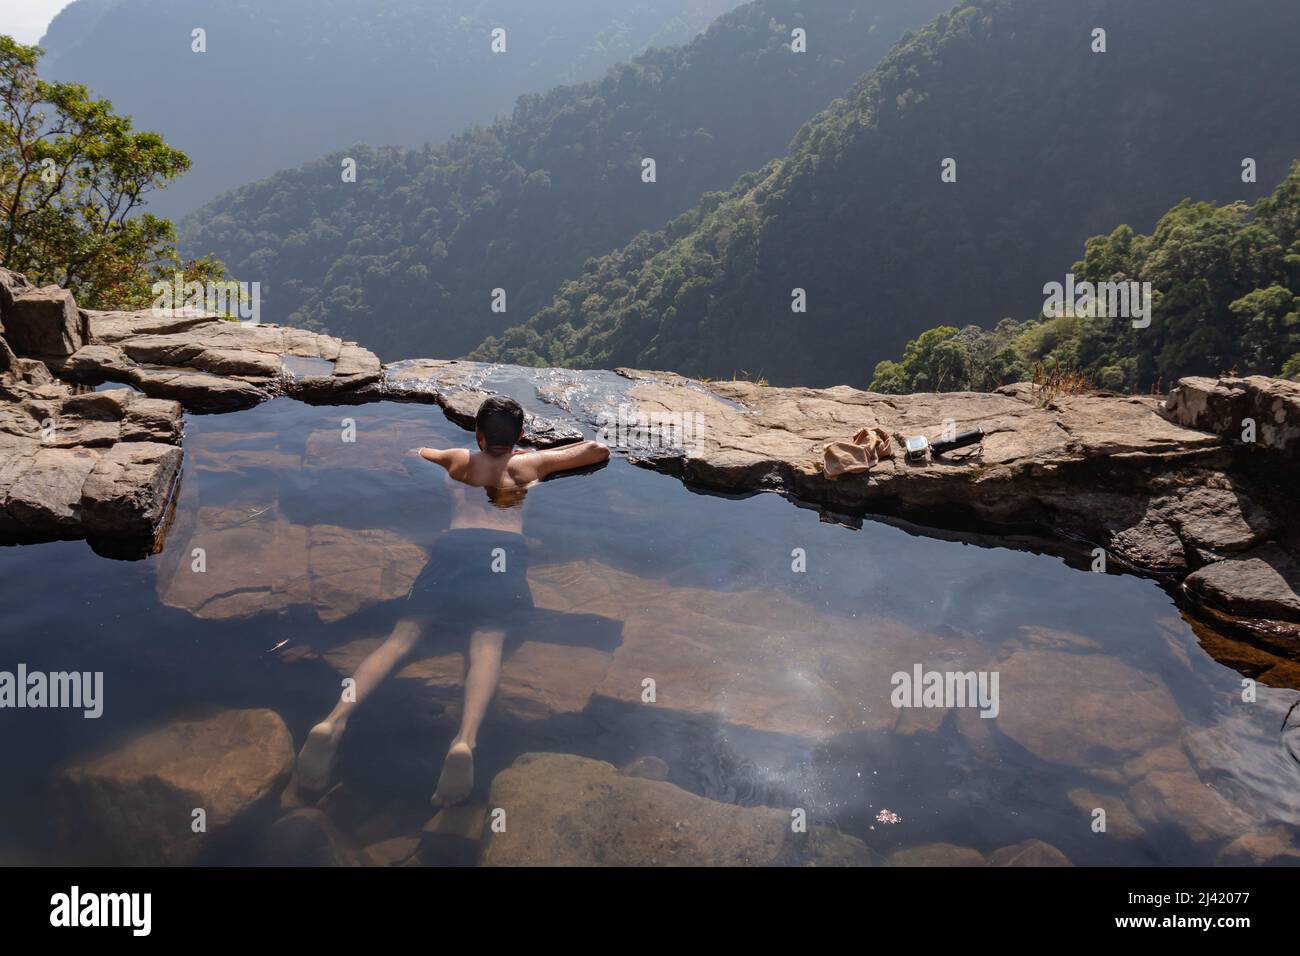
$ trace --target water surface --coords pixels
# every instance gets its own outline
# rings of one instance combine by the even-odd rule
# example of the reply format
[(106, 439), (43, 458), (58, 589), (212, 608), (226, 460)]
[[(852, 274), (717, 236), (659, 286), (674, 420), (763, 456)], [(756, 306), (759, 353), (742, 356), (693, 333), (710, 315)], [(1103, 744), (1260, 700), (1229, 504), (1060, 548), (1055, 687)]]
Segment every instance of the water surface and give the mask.
[[(1167, 594), (1151, 580), (1081, 571), (1056, 557), (937, 539), (869, 519), (853, 529), (768, 493), (739, 499), (700, 494), (617, 457), (596, 473), (548, 481), (530, 494), (526, 524), (537, 618), (480, 737), (478, 801), (494, 773), (528, 751), (572, 752), (616, 763), (657, 756), (678, 786), (723, 803), (806, 808), (811, 819), (858, 837), (882, 857), (939, 843), (990, 852), (1032, 838), (1048, 842), (1077, 864), (1212, 864), (1237, 835), (1271, 825), (1300, 826), (1300, 767), (1288, 756), (1279, 728), (1296, 691), (1261, 683), (1254, 703), (1242, 702), (1242, 674), (1212, 659)], [(61, 860), (59, 810), (49, 793), (54, 768), (197, 705), (276, 710), (300, 746), (308, 729), (330, 709), (344, 677), (391, 623), (391, 602), (450, 519), (450, 498), (437, 467), (402, 454), (414, 445), (462, 445), (469, 436), (431, 406), (391, 403), (318, 408), (283, 399), (237, 414), (188, 417), (182, 496), (162, 554), (137, 562), (107, 561), (78, 541), (0, 550), (4, 603), (0, 669), (104, 671), (106, 713), (97, 721), (66, 711), (0, 711), (6, 772), (0, 786), (0, 860)], [(339, 777), (365, 800), (357, 842), (418, 830), (452, 731), (459, 688), (441, 676), (460, 649), (450, 637), (435, 642), (359, 711), (342, 748)], [(893, 673), (922, 671), (998, 673), (998, 716), (984, 719), (972, 708), (896, 708), (891, 703)], [(645, 677), (656, 682), (657, 702), (640, 701)], [(1107, 809), (1107, 832), (1093, 832), (1096, 808)], [(257, 833), (233, 853), (256, 858)], [(203, 548), (206, 572), (192, 571), (194, 548)]]

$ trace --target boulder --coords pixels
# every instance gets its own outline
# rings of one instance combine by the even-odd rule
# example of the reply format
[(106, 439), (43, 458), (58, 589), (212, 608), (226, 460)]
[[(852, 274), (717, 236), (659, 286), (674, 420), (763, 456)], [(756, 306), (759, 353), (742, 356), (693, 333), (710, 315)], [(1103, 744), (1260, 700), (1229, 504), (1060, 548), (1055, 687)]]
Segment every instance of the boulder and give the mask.
[(178, 402), (135, 396), (129, 403), (122, 421), (121, 437), (123, 441), (159, 442), (179, 445), (183, 426), (183, 416), (181, 407)]
[(134, 367), (130, 371), (129, 381), (150, 397), (176, 400), (189, 410), (201, 412), (221, 412), (253, 407), (271, 396), (268, 387), (250, 381), (181, 368)]
[(1096, 809), (1105, 811), (1106, 834), (1121, 840), (1136, 840), (1145, 837), (1145, 830), (1137, 821), (1123, 799), (1117, 796), (1104, 795), (1086, 788), (1076, 788), (1068, 792), (1067, 797), (1087, 823), (1091, 825)]
[(420, 838), (415, 836), (395, 836), (367, 845), (364, 849), (363, 854), (365, 861), (371, 865), (385, 867), (402, 866), (414, 857), (420, 846)]
[(443, 866), (471, 866), (477, 861), (489, 809), (481, 803), (464, 803), (444, 808), (426, 823), (421, 832), (419, 854), (426, 865)]
[(1254, 445), (1274, 451), (1289, 459), (1300, 456), (1300, 383), (1262, 376), (1212, 378), (1186, 376), (1172, 389), (1162, 411), (1170, 420), (1189, 427), (1211, 432), (1237, 444), (1246, 441), (1248, 419), (1254, 423)]
[[(119, 865), (176, 865), (193, 863), (214, 838), (254, 818), (258, 811), (268, 808), (290, 777), (294, 760), (293, 740), (282, 720), (272, 710), (223, 710), (198, 716), (173, 719), (157, 729), (146, 731), (100, 754), (82, 758), (58, 771), (56, 785), (64, 807), (63, 819), (73, 821), (79, 854), (94, 862), (109, 862)], [(206, 813), (206, 832), (194, 832), (195, 809)]]
[(1030, 839), (1012, 846), (1004, 847), (991, 853), (988, 858), (988, 865), (993, 866), (1040, 867), (1068, 867), (1073, 865), (1059, 849), (1038, 839)]
[(33, 289), (31, 284), (24, 275), (5, 268), (0, 268), (0, 318), (12, 305), (15, 297)]
[(86, 448), (60, 448), (44, 447), (35, 453), (28, 465), (10, 487), (4, 501), (4, 509), (26, 534), (34, 536), (79, 537), (81, 528), (82, 488), (101, 455), (98, 450)]
[(163, 522), (180, 471), (182, 452), (178, 446), (148, 441), (124, 441), (114, 445), (98, 458), (83, 484), (81, 494), (81, 524), (85, 535), (92, 537), (152, 538)]
[(34, 358), (63, 358), (71, 355), (89, 341), (89, 326), (80, 312), (71, 293), (56, 286), (48, 286), (40, 289), (13, 289), (11, 302), (4, 308), (3, 317), (6, 339), (17, 356)]
[(0, 374), (12, 371), (18, 359), (7, 342), (2, 336), (3, 329), (0, 325)]
[(624, 764), (619, 771), (626, 776), (639, 777), (645, 779), (664, 781), (668, 780), (670, 771), (666, 762), (656, 756), (646, 755)]
[[(600, 866), (872, 865), (873, 855), (862, 842), (828, 827), (811, 825), (806, 833), (793, 833), (791, 811), (769, 807), (745, 807), (708, 800), (668, 783), (621, 775), (612, 764), (568, 754), (525, 753), (492, 780), (489, 799), (489, 819), (482, 863), (489, 866), (551, 865)], [(495, 822), (504, 820), (504, 831), (496, 832)]]
[(352, 840), (337, 827), (323, 811), (313, 808), (299, 808), (286, 813), (271, 826), (260, 849), (259, 861), (262, 865), (278, 867), (354, 867), (363, 865), (363, 855)]
[(1258, 617), (1285, 621), (1300, 622), (1300, 565), (1277, 545), (1269, 544), (1207, 566), (1188, 576), (1184, 585), (1200, 597), (1223, 610), (1246, 617)]
[(1215, 842), (1244, 835), (1260, 823), (1249, 808), (1227, 796), (1197, 773), (1180, 743), (1170, 743), (1152, 750), (1126, 765), (1125, 772), (1136, 779), (1126, 793), (1126, 801), (1142, 824), (1149, 828), (1163, 826), (1180, 828), (1191, 841), (1198, 843)]
[(1283, 866), (1300, 868), (1300, 829), (1283, 824), (1274, 824), (1243, 834), (1224, 847), (1219, 856), (1218, 864), (1222, 866), (1253, 867), (1263, 866), (1274, 867)]
[(897, 851), (890, 855), (888, 861), (889, 865), (901, 867), (975, 867), (987, 865), (983, 854), (972, 848), (940, 842), (905, 848)]

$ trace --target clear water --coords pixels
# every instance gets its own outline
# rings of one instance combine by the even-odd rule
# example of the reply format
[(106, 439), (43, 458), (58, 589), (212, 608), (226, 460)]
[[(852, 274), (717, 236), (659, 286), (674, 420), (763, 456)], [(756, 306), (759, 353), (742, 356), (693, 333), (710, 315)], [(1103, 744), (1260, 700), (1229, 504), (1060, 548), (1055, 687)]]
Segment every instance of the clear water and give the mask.
[[(530, 493), (526, 520), (539, 621), (526, 649), (534, 683), (554, 679), (553, 696), (508, 677), (480, 737), (478, 800), (494, 773), (523, 752), (574, 752), (620, 764), (649, 755), (665, 761), (672, 783), (717, 801), (807, 808), (810, 818), (860, 838), (882, 856), (938, 842), (990, 851), (1034, 837), (1052, 844), (1077, 864), (1210, 864), (1238, 834), (1271, 824), (1300, 825), (1300, 771), (1279, 729), (1297, 691), (1261, 683), (1255, 703), (1242, 702), (1242, 674), (1210, 657), (1167, 593), (1149, 580), (1082, 571), (1055, 557), (921, 536), (884, 522), (849, 528), (771, 494), (735, 499), (697, 493), (617, 457), (596, 473), (550, 481)], [(139, 562), (106, 561), (79, 541), (0, 549), (0, 669), (104, 671), (106, 706), (101, 720), (57, 710), (0, 712), (0, 860), (57, 861), (61, 823), (49, 780), (56, 767), (200, 703), (276, 710), (300, 747), (309, 728), (329, 710), (358, 647), (385, 634), (384, 579), (359, 572), (288, 594), (257, 590), (304, 561), (294, 550), (324, 527), (346, 551), (351, 531), (389, 532), (385, 546), (428, 548), (450, 518), (449, 495), (435, 466), (400, 455), (413, 445), (464, 445), (467, 435), (430, 406), (387, 403), (334, 409), (278, 400), (246, 412), (188, 418), (183, 495), (163, 553)], [(454, 724), (444, 713), (457, 689), (428, 689), (415, 663), (366, 703), (347, 730), (338, 775), (365, 804), (357, 842), (418, 831)], [(999, 714), (988, 720), (969, 708), (894, 708), (891, 674), (922, 670), (999, 672)], [(188, 562), (197, 536), (238, 522), (273, 523), (284, 532), (268, 549), (237, 537), (204, 539), (210, 584), (194, 587)], [(639, 701), (643, 677), (656, 679), (657, 703)], [(458, 651), (443, 640), (419, 652), (425, 659)], [(1094, 807), (1108, 810), (1108, 832), (1093, 832)], [(1293, 683), (1294, 665), (1273, 670), (1272, 684)], [(342, 441), (344, 419), (356, 420), (356, 442)], [(234, 856), (258, 852), (254, 833)], [(791, 569), (800, 548), (807, 570)]]

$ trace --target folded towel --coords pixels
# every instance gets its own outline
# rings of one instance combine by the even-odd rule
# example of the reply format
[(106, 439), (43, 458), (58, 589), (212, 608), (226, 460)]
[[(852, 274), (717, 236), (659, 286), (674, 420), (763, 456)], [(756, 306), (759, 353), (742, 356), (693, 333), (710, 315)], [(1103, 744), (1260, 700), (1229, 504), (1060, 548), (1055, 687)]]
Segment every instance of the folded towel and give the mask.
[(892, 443), (888, 433), (877, 427), (861, 428), (850, 441), (834, 441), (825, 446), (823, 470), (826, 477), (834, 479), (845, 474), (858, 474), (867, 472), (883, 458), (893, 458)]

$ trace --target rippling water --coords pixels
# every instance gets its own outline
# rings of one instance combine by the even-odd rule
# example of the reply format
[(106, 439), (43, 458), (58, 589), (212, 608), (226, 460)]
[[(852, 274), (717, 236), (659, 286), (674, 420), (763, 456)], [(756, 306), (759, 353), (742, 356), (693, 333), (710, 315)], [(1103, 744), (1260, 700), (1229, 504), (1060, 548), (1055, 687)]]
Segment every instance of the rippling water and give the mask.
[[(1280, 728), (1295, 699), (1295, 664), (1251, 660), (1246, 673), (1262, 677), (1255, 702), (1243, 702), (1243, 674), (1211, 658), (1167, 594), (1150, 580), (1082, 571), (1055, 557), (931, 538), (880, 521), (849, 528), (770, 494), (737, 499), (701, 494), (616, 458), (602, 471), (545, 483), (530, 495), (525, 531), (531, 546), (536, 629), (503, 670), (501, 691), (480, 737), (478, 802), (493, 776), (525, 751), (575, 753), (622, 765), (645, 756), (661, 759), (675, 785), (721, 803), (806, 809), (809, 819), (859, 838), (883, 859), (945, 862), (1038, 838), (1078, 864), (1205, 864), (1244, 833), (1300, 824), (1300, 768), (1287, 752)], [(0, 710), (5, 773), (0, 781), (0, 861), (68, 859), (68, 810), (50, 795), (56, 770), (196, 706), (271, 709), (287, 723), (296, 748), (337, 697), (339, 682), (385, 632), (390, 606), (450, 517), (449, 497), (434, 466), (402, 455), (412, 446), (464, 444), (468, 436), (433, 407), (388, 403), (336, 409), (278, 400), (244, 413), (188, 418), (183, 493), (162, 554), (139, 562), (106, 561), (78, 541), (0, 550), (0, 669), (103, 671), (105, 715), (94, 721), (68, 711)], [(361, 808), (338, 822), (361, 844), (419, 830), (455, 720), (454, 642), (434, 642), (360, 710), (343, 743), (338, 774)], [(997, 716), (985, 719), (970, 707), (893, 707), (891, 676), (920, 671), (997, 673)], [(236, 862), (261, 858), (265, 833), (254, 830), (228, 851)], [(644, 678), (655, 680), (657, 701), (641, 701)], [(1097, 808), (1106, 809), (1107, 832), (1093, 832)], [(193, 572), (194, 549), (203, 548), (206, 571)], [(342, 440), (348, 419), (355, 421), (356, 442)]]

